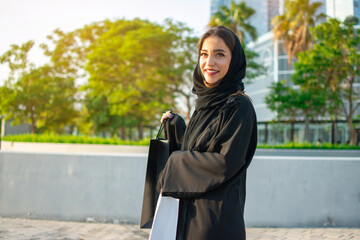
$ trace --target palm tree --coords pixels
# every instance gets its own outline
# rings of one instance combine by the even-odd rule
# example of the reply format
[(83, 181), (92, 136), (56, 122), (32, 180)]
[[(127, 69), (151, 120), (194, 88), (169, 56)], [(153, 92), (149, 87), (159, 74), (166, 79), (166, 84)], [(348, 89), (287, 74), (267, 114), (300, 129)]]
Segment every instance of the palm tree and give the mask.
[(271, 22), (273, 26), (272, 32), (274, 33), (274, 40), (284, 40), (284, 49), (287, 53), (288, 57), (288, 64), (290, 65), (292, 57), (296, 57), (297, 53), (303, 51), (307, 50), (312, 48), (312, 38), (310, 32), (310, 28), (315, 26), (315, 24), (317, 21), (326, 17), (326, 15), (322, 13), (316, 15), (316, 12), (321, 5), (322, 7), (322, 2), (315, 2), (311, 4), (309, 0), (285, 0), (285, 12), (283, 15), (279, 15), (273, 18)]
[(219, 11), (212, 16), (210, 20), (209, 27), (213, 27), (221, 25), (225, 26), (231, 29), (239, 38), (242, 43), (244, 42), (245, 38), (245, 33), (247, 33), (251, 36), (252, 40), (256, 40), (257, 34), (256, 28), (252, 26), (249, 22), (249, 18), (255, 14), (255, 10), (251, 7), (247, 6), (245, 2), (241, 2), (237, 4), (232, 1), (230, 8), (225, 7), (227, 6), (222, 6)]

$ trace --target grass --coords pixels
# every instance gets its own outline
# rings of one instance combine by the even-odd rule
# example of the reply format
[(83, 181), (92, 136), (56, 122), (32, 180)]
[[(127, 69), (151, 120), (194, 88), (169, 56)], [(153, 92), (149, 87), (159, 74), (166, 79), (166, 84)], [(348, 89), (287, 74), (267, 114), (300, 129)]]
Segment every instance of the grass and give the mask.
[[(5, 136), (2, 140), (6, 141), (15, 142), (32, 142), (55, 143), (63, 143), (86, 144), (95, 144), (118, 145), (131, 145), (148, 146), (150, 142), (150, 139), (146, 139), (138, 141), (122, 140), (115, 138), (107, 138), (84, 136), (58, 135), (44, 134), (37, 135), (35, 134), (25, 134), (23, 135), (13, 135)], [(357, 146), (345, 144), (338, 144), (324, 143), (320, 144), (306, 143), (297, 143), (292, 142), (288, 143), (275, 145), (260, 144), (256, 147), (264, 149), (347, 149), (360, 150), (360, 146)]]
[(138, 141), (122, 140), (115, 138), (104, 138), (98, 137), (82, 136), (60, 135), (40, 134), (42, 135), (28, 134), (22, 135), (14, 135), (4, 136), (2, 140), (4, 141), (17, 142), (31, 142), (54, 143), (63, 143), (86, 144), (95, 144), (118, 145), (139, 145), (144, 146), (149, 145), (150, 140), (146, 139)]
[(272, 149), (345, 149), (360, 150), (360, 146), (351, 145), (345, 144), (339, 144), (323, 143), (319, 144), (307, 143), (301, 143), (289, 142), (289, 143), (274, 145), (268, 145), (266, 144), (258, 145), (257, 148)]

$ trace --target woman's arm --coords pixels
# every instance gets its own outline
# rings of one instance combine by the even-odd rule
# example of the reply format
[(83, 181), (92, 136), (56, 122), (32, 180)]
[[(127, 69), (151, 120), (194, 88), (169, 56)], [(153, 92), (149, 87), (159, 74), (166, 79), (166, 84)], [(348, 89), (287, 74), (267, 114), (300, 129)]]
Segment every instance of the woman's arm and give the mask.
[(242, 99), (231, 113), (227, 115), (220, 131), (211, 143), (208, 152), (188, 151), (176, 151), (172, 153), (159, 179), (158, 188), (162, 189), (164, 195), (181, 198), (191, 197), (195, 197), (214, 189), (233, 177), (237, 173), (243, 169), (246, 169), (250, 162), (254, 153), (256, 147), (257, 139), (256, 116), (251, 102), (247, 99)]
[(183, 138), (183, 136), (185, 132), (186, 126), (185, 122), (182, 117), (176, 114), (174, 114), (172, 118), (167, 119), (164, 126), (166, 127), (164, 128), (165, 134), (165, 138), (169, 140), (170, 149), (170, 153), (174, 151), (180, 150)]

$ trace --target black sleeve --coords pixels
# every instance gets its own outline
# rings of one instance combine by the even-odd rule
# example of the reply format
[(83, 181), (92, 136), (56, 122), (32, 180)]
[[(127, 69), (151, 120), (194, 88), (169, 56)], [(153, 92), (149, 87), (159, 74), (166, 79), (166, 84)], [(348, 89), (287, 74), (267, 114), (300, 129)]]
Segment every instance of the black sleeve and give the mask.
[(186, 126), (185, 122), (182, 117), (176, 114), (175, 114), (173, 118), (169, 119), (167, 119), (164, 126), (165, 134), (165, 138), (169, 140), (169, 152), (171, 153), (174, 151), (180, 150), (183, 138), (183, 136), (185, 132)]
[[(222, 127), (214, 139), (209, 147), (212, 151), (203, 152), (193, 151), (176, 151), (171, 154), (158, 182), (158, 188), (162, 190), (163, 194), (178, 198), (196, 197), (219, 186), (231, 178), (243, 168), (246, 168), (251, 160), (256, 147), (256, 125), (256, 114), (250, 101), (243, 101), (229, 114), (228, 114), (221, 125)], [(253, 152), (249, 154), (248, 149)]]

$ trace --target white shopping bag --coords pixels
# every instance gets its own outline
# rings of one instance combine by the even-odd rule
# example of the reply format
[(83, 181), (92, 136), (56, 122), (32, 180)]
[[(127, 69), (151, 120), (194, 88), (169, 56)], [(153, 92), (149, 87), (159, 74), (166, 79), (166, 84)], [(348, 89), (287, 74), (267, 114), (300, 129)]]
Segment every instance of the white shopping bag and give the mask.
[(165, 197), (160, 194), (157, 204), (153, 223), (149, 238), (149, 240), (175, 240), (176, 236), (178, 217), (179, 204), (179, 200), (171, 197)]

